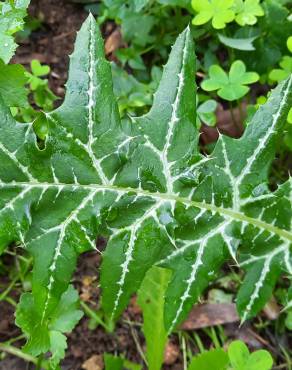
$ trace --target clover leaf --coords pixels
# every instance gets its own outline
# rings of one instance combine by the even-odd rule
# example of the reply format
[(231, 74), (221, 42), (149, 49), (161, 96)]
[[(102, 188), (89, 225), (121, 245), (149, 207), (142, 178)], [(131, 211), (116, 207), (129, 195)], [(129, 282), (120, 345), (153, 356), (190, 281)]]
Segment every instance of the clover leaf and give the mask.
[(212, 19), (212, 24), (213, 28), (218, 29), (222, 29), (226, 27), (226, 23), (232, 22), (234, 20), (235, 14), (233, 10), (232, 11), (233, 0), (192, 0), (192, 6), (194, 10), (199, 13), (195, 17), (192, 22), (195, 25), (201, 25), (206, 23)]
[(248, 93), (249, 89), (246, 85), (254, 83), (259, 80), (259, 75), (254, 72), (246, 72), (246, 66), (242, 61), (238, 60), (231, 65), (231, 67), (228, 75), (219, 65), (212, 65), (209, 69), (209, 79), (202, 82), (201, 87), (206, 91), (213, 91), (218, 90), (218, 94), (221, 98), (229, 101), (233, 101), (241, 98)]
[[(284, 56), (283, 56), (279, 64), (281, 68), (277, 68), (272, 70), (269, 75), (269, 79), (273, 82), (280, 82), (282, 81), (289, 76), (292, 72), (292, 56), (288, 56), (286, 55)], [(292, 36), (290, 36), (287, 40), (287, 46), (288, 50), (292, 53)]]
[(290, 56), (284, 56), (280, 62), (279, 64), (281, 68), (277, 68), (272, 70), (269, 75), (270, 80), (271, 80), (274, 82), (279, 82), (287, 78), (292, 72), (292, 57)]
[(189, 370), (210, 370), (208, 369), (217, 370), (222, 370), (226, 369), (227, 366), (229, 361), (228, 360), (228, 356), (224, 350), (220, 348), (216, 348), (218, 349), (214, 349), (207, 351), (203, 352), (197, 356), (192, 358), (190, 365), (188, 369)]
[(264, 12), (260, 4), (259, 5), (259, 0), (235, 0), (234, 5), (234, 10), (236, 14), (235, 21), (241, 26), (250, 25), (254, 25), (257, 21), (257, 17), (263, 16)]
[(259, 350), (254, 352), (250, 355), (248, 348), (243, 342), (238, 340), (231, 343), (228, 349), (228, 354), (230, 362), (232, 366), (232, 369), (237, 370), (258, 370), (256, 369), (265, 370), (270, 370), (273, 364), (273, 360), (270, 354), (265, 350)]

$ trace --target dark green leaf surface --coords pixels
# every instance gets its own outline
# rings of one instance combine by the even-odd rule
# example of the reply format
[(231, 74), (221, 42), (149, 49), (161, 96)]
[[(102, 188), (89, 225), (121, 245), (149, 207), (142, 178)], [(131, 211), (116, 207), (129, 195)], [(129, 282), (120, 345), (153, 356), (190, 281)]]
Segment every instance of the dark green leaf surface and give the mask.
[(30, 0), (22, 0), (12, 1), (6, 0), (0, 2), (0, 58), (7, 64), (13, 56), (17, 46), (12, 35), (19, 31), (23, 29), (24, 19), (27, 14), (26, 10), (29, 6)]
[[(75, 50), (72, 56), (66, 97), (62, 106), (47, 116), (49, 132), (43, 151), (38, 148), (32, 125), (16, 123), (1, 100), (0, 109), (0, 253), (12, 242), (19, 240), (34, 258), (32, 295), (25, 294), (20, 301), (28, 300), (27, 305), (19, 305), (18, 323), (30, 337), (27, 347), (34, 353), (45, 351), (49, 345), (48, 334), (56, 324), (57, 317), (79, 255), (86, 250), (96, 250), (96, 236), (101, 235), (108, 237), (108, 244), (103, 256), (101, 283), (103, 291), (103, 307), (108, 315), (116, 319), (126, 306), (131, 295), (138, 289), (145, 274), (152, 265), (158, 264), (172, 270), (172, 277), (166, 292), (165, 317), (167, 330), (172, 330), (184, 317), (223, 263), (231, 256), (247, 269), (247, 276), (239, 293), (238, 307), (243, 320), (255, 315), (265, 304), (279, 275), (292, 272), (291, 259), (291, 193), (292, 183), (291, 178), (274, 193), (269, 192), (266, 185), (269, 166), (274, 157), (274, 143), (282, 132), (292, 98), (291, 77), (279, 85), (272, 93), (267, 103), (258, 110), (242, 138), (237, 140), (221, 136), (211, 156), (205, 157), (199, 154), (196, 123), (194, 78), (195, 72), (193, 43), (188, 28), (178, 37), (167, 64), (151, 110), (147, 115), (133, 120), (130, 126), (122, 125), (112, 87), (110, 65), (105, 61), (102, 40), (94, 19), (90, 16), (78, 34)], [(75, 318), (57, 332), (71, 330)], [(34, 317), (34, 326), (30, 324), (29, 317)]]
[(28, 80), (25, 73), (26, 73), (25, 69), (22, 65), (16, 64), (6, 65), (0, 60), (0, 94), (3, 99), (5, 104), (9, 107), (28, 107), (28, 95), (29, 91), (26, 87)]

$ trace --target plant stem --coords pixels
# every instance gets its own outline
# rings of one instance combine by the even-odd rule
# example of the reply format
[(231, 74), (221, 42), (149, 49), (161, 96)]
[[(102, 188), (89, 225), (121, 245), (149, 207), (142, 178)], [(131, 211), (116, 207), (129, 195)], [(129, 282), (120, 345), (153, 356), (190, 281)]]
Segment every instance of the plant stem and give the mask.
[(40, 355), (38, 359), (37, 358), (36, 370), (41, 370), (42, 366), (43, 359), (43, 355)]
[(199, 336), (197, 333), (194, 333), (194, 338), (198, 347), (198, 348), (200, 352), (201, 353), (205, 352), (205, 349), (200, 337)]
[(183, 333), (181, 336), (182, 344), (183, 360), (183, 370), (187, 370), (187, 356), (186, 347), (186, 343)]
[[(37, 367), (38, 363), (38, 359), (30, 355), (25, 353), (19, 349), (13, 346), (6, 344), (1, 344), (0, 342), (0, 351), (5, 352), (22, 359), (28, 362), (30, 362), (36, 365)], [(45, 363), (43, 363), (42, 366), (45, 370), (49, 369), (48, 365)]]
[(13, 343), (18, 341), (22, 339), (25, 339), (25, 335), (23, 334), (21, 335), (20, 335), (7, 341), (6, 344), (7, 345), (11, 345)]
[(16, 301), (14, 300), (10, 297), (6, 297), (5, 300), (7, 302), (13, 306), (16, 307), (17, 305)]
[(136, 345), (137, 350), (140, 356), (148, 368), (148, 362), (142, 348), (140, 344), (136, 333), (135, 330), (131, 324), (129, 324), (129, 325), (133, 339)]
[(244, 118), (244, 114), (242, 108), (242, 103), (239, 99), (237, 102), (238, 102), (238, 107), (240, 115), (240, 119), (242, 125), (243, 124)]
[(234, 113), (234, 111), (233, 106), (231, 101), (229, 104), (231, 117), (233, 124), (236, 129), (238, 135), (240, 135), (241, 131), (239, 127), (236, 119)]
[(85, 302), (81, 301), (80, 304), (84, 311), (87, 316), (94, 320), (97, 324), (101, 326), (108, 332), (113, 332), (113, 329), (111, 325), (107, 325), (96, 312), (89, 307)]
[(4, 300), (13, 288), (16, 282), (18, 281), (19, 277), (18, 275), (14, 277), (14, 278), (9, 285), (5, 291), (1, 293), (0, 297), (0, 301)]

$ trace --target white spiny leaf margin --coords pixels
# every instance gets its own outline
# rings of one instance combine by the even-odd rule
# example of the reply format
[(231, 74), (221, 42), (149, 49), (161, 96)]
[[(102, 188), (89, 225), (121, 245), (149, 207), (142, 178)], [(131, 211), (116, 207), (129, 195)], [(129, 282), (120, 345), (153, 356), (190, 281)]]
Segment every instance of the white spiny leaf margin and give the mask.
[(61, 253), (62, 244), (66, 235), (66, 231), (68, 226), (74, 221), (81, 225), (78, 219), (78, 215), (80, 211), (84, 209), (88, 203), (92, 201), (94, 197), (97, 193), (97, 190), (91, 192), (87, 195), (76, 209), (70, 213), (70, 215), (54, 230), (59, 230), (59, 235), (56, 247), (51, 265), (49, 267), (50, 274), (49, 275), (49, 283), (47, 287), (47, 294), (42, 317), (42, 322), (46, 316), (47, 312), (48, 305), (51, 298), (51, 293), (55, 279), (54, 278), (54, 273), (56, 269), (58, 258), (60, 258), (62, 254)]
[(95, 98), (95, 92), (98, 86), (95, 86), (94, 77), (96, 73), (96, 48), (95, 21), (94, 17), (90, 13), (90, 34), (89, 57), (89, 69), (88, 73), (89, 77), (88, 102), (88, 137), (87, 150), (101, 179), (102, 184), (108, 184), (109, 181), (104, 172), (101, 166), (101, 161), (97, 159), (92, 148), (94, 141), (94, 137), (93, 130), (95, 122), (95, 107), (96, 103)]
[[(39, 201), (47, 189), (51, 188), (55, 188), (60, 192), (69, 189), (79, 189), (88, 190), (88, 194), (77, 208), (73, 210), (66, 220), (56, 227), (48, 230), (44, 230), (44, 233), (37, 237), (37, 240), (51, 232), (59, 231), (59, 235), (56, 249), (54, 255), (53, 261), (50, 267), (50, 279), (47, 287), (48, 293), (43, 317), (45, 317), (46, 312), (51, 296), (54, 280), (53, 274), (60, 254), (61, 248), (68, 226), (74, 221), (78, 222), (78, 214), (94, 197), (99, 192), (111, 191), (120, 196), (124, 194), (136, 192), (137, 196), (147, 196), (156, 201), (145, 214), (142, 218), (137, 219), (134, 224), (129, 227), (130, 235), (130, 242), (125, 256), (125, 260), (121, 266), (121, 276), (119, 282), (119, 290), (115, 300), (115, 311), (117, 308), (123, 291), (123, 287), (130, 264), (132, 260), (132, 255), (138, 231), (146, 219), (152, 217), (161, 228), (156, 212), (165, 203), (169, 204), (179, 202), (189, 206), (193, 206), (201, 209), (198, 216), (199, 217), (203, 216), (205, 212), (209, 211), (220, 214), (225, 220), (216, 228), (199, 240), (187, 241), (183, 241), (183, 245), (172, 253), (166, 260), (170, 260), (183, 253), (189, 247), (199, 244), (197, 257), (192, 266), (192, 270), (184, 293), (181, 298), (181, 304), (172, 325), (174, 327), (179, 316), (183, 308), (183, 304), (189, 296), (189, 292), (193, 283), (194, 283), (202, 261), (205, 247), (210, 239), (214, 236), (219, 234), (223, 236), (228, 225), (235, 220), (240, 221), (244, 225), (250, 224), (262, 230), (266, 230), (273, 234), (278, 235), (285, 243), (270, 254), (259, 257), (253, 257), (243, 263), (242, 266), (246, 265), (255, 261), (260, 258), (265, 258), (265, 268), (262, 273), (248, 306), (246, 316), (256, 300), (261, 287), (269, 270), (270, 263), (277, 254), (284, 253), (287, 267), (291, 272), (291, 266), (289, 263), (289, 245), (292, 241), (292, 234), (285, 230), (281, 230), (273, 225), (267, 224), (264, 221), (250, 218), (241, 213), (236, 212), (202, 202), (193, 201), (187, 198), (183, 198), (176, 195), (151, 193), (142, 189), (120, 188), (113, 185), (83, 185), (79, 184), (43, 183), (34, 182), (26, 183), (11, 183), (9, 184), (1, 182), (0, 187), (5, 188), (15, 187), (24, 189), (17, 195), (8, 202), (13, 205), (16, 201), (27, 194), (34, 189), (42, 189)], [(123, 230), (117, 230), (119, 233)]]
[(23, 173), (30, 181), (37, 181), (29, 171), (28, 167), (25, 166), (17, 159), (16, 154), (11, 152), (0, 142), (0, 150), (2, 150), (15, 164)]
[[(170, 120), (168, 123), (165, 143), (163, 149), (161, 150), (154, 146), (150, 141), (148, 135), (143, 135), (146, 141), (145, 146), (149, 147), (159, 158), (161, 162), (166, 183), (167, 194), (174, 194), (174, 190), (173, 188), (174, 182), (179, 178), (172, 175), (172, 168), (175, 162), (169, 162), (169, 150), (171, 147), (175, 126), (179, 121), (178, 112), (184, 85), (185, 81), (185, 70), (187, 55), (187, 51), (188, 45), (186, 41), (185, 43), (182, 55), (182, 61), (180, 71), (177, 77), (178, 81), (177, 91), (174, 103), (172, 103), (172, 111)], [(190, 31), (188, 27), (184, 37), (187, 37), (187, 35)]]
[[(112, 313), (112, 318), (114, 317), (117, 309), (119, 305), (120, 299), (123, 293), (123, 288), (126, 278), (126, 276), (129, 271), (129, 265), (133, 259), (133, 254), (138, 232), (143, 225), (144, 221), (152, 217), (153, 219), (157, 220), (156, 212), (162, 204), (162, 201), (159, 201), (152, 206), (147, 210), (143, 216), (135, 221), (128, 229), (130, 233), (130, 238), (126, 253), (125, 254), (125, 261), (121, 265), (121, 275), (120, 279), (117, 284), (119, 285), (119, 289), (115, 299), (113, 312)], [(126, 227), (123, 231), (127, 229)]]
[[(286, 242), (281, 245), (271, 252), (265, 255), (259, 256), (253, 256), (247, 260), (240, 264), (241, 267), (248, 265), (260, 260), (265, 260), (264, 265), (259, 278), (255, 285), (255, 289), (251, 295), (250, 300), (242, 316), (242, 324), (248, 316), (248, 315), (259, 296), (260, 291), (264, 284), (271, 267), (271, 264), (274, 258), (281, 253), (284, 253), (284, 257), (289, 251), (289, 243)], [(292, 274), (292, 267), (289, 261), (285, 260), (287, 268), (290, 274)]]
[[(172, 174), (171, 169), (174, 163), (169, 162), (168, 157), (170, 147), (173, 136), (175, 125), (179, 121), (178, 112), (181, 96), (183, 89), (185, 76), (184, 76), (187, 52), (187, 45), (186, 41), (183, 49), (182, 64), (178, 76), (178, 84), (177, 91), (174, 103), (172, 105), (172, 112), (170, 121), (168, 121), (166, 138), (164, 146), (162, 150), (160, 150), (154, 146), (146, 135), (144, 136), (146, 141), (145, 146), (149, 147), (159, 158), (162, 164), (163, 172), (165, 177), (167, 192), (169, 194), (174, 194), (173, 185), (175, 180)], [(156, 213), (157, 209), (161, 206), (161, 199), (157, 204), (150, 208), (141, 219), (134, 223), (130, 229), (130, 238), (129, 245), (126, 252), (125, 260), (121, 265), (121, 276), (118, 282), (119, 288), (117, 295), (115, 299), (114, 308), (112, 314), (113, 318), (119, 305), (120, 299), (123, 293), (123, 286), (125, 282), (127, 273), (129, 272), (129, 265), (133, 258), (132, 256), (134, 249), (137, 233), (139, 229), (147, 218), (153, 217), (157, 223), (158, 219)], [(173, 239), (170, 238), (173, 245), (175, 245)], [(140, 183), (138, 187), (142, 187)], [(161, 226), (159, 222), (157, 224)]]
[(240, 210), (241, 201), (239, 192), (240, 186), (247, 175), (251, 173), (252, 167), (259, 156), (265, 148), (275, 132), (277, 131), (276, 126), (281, 115), (286, 107), (288, 94), (291, 90), (292, 86), (292, 78), (290, 78), (288, 82), (287, 86), (284, 92), (279, 108), (276, 113), (273, 114), (273, 118), (272, 123), (266, 133), (259, 141), (258, 145), (250, 157), (246, 161), (246, 165), (241, 172), (236, 178), (233, 189), (235, 193), (234, 196), (234, 208), (236, 211)]

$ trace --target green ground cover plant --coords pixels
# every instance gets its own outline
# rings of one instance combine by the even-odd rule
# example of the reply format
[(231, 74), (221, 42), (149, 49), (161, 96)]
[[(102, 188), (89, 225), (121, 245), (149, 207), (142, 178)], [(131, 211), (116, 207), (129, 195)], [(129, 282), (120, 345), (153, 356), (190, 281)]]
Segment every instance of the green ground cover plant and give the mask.
[(241, 341), (234, 341), (229, 345), (227, 353), (222, 349), (216, 349), (205, 352), (198, 356), (193, 358), (188, 369), (189, 370), (207, 370), (211, 369), (216, 370), (230, 369), (235, 370), (254, 370), (258, 369), (265, 370), (270, 370), (273, 364), (273, 360), (271, 356), (268, 351), (262, 350), (256, 351), (250, 354), (248, 349), (246, 345)]

